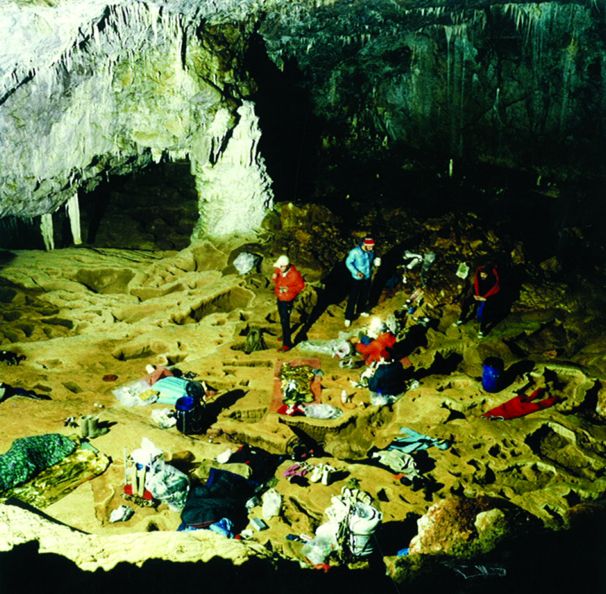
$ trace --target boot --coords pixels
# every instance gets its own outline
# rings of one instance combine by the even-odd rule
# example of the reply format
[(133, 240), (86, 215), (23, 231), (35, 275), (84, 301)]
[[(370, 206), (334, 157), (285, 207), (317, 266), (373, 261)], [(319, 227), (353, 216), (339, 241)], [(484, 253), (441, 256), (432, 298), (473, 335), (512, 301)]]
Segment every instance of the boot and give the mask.
[(309, 478), (310, 481), (316, 483), (320, 481), (322, 477), (323, 470), (323, 466), (324, 465), (320, 464), (315, 466), (314, 467)]
[(98, 420), (99, 422), (98, 416), (90, 415), (87, 421), (88, 433), (88, 437), (91, 438), (97, 437), (98, 427)]
[(99, 417), (95, 415), (89, 415), (87, 420), (88, 434), (88, 438), (95, 438), (108, 433), (109, 428), (105, 427), (99, 425)]
[(85, 439), (89, 437), (89, 423), (90, 415), (85, 415), (81, 417), (80, 422), (80, 432), (81, 438)]
[(329, 465), (325, 465), (322, 472), (321, 483), (326, 486), (330, 484), (331, 480), (331, 475), (335, 472), (335, 468)]

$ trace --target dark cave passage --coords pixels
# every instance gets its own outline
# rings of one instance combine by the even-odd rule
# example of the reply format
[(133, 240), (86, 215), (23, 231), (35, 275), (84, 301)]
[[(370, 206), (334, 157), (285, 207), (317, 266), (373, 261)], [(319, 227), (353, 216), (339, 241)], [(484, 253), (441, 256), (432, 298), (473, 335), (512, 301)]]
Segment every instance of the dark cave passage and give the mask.
[[(88, 193), (81, 192), (79, 198), (81, 238), (84, 245), (109, 248), (179, 250), (189, 245), (193, 229), (199, 217), (194, 179), (190, 172), (188, 161), (178, 162), (161, 162), (123, 176), (113, 176)], [(0, 249), (45, 249), (40, 229), (40, 217), (21, 219), (17, 217), (0, 218)], [(52, 215), (54, 248), (72, 247), (73, 241), (69, 219), (65, 208), (60, 208)]]
[(395, 146), (381, 154), (375, 152), (364, 155), (363, 149), (351, 154), (329, 141), (335, 135), (330, 123), (319, 115), (304, 75), (294, 62), (285, 61), (282, 71), (268, 58), (261, 38), (255, 37), (248, 52), (246, 66), (258, 84), (254, 97), (262, 131), (260, 150), (265, 159), (277, 202), (316, 203), (330, 208), (346, 237), (354, 229), (364, 228), (380, 237), (394, 236), (414, 247), (415, 235), (412, 229), (398, 228), (391, 211), (401, 211), (420, 222), (452, 213), (463, 224), (471, 217), (477, 217), (478, 224), (503, 236), (510, 245), (523, 244), (528, 261), (537, 264), (555, 256), (563, 274), (572, 277), (606, 277), (606, 242), (596, 222), (603, 218), (606, 208), (600, 199), (602, 180), (571, 179), (565, 183), (538, 178), (533, 173), (476, 161), (455, 160), (451, 171), (448, 162), (437, 162), (434, 156), (410, 153), (410, 148)]
[(80, 196), (82, 239), (85, 244), (92, 246), (131, 249), (159, 249), (164, 250), (181, 249), (189, 245), (192, 232), (198, 218), (197, 197), (194, 181), (189, 169), (189, 161), (177, 162), (162, 162), (124, 176), (116, 176), (101, 184), (90, 193)]
[(44, 249), (44, 245), (40, 229), (40, 217), (31, 218), (8, 217), (0, 218), (0, 249)]
[(264, 43), (257, 34), (252, 38), (246, 58), (245, 65), (257, 83), (257, 89), (252, 97), (259, 119), (262, 135), (259, 145), (260, 151), (265, 159), (269, 175), (273, 181), (273, 189), (277, 200), (283, 202), (307, 201), (315, 189), (322, 123), (313, 113), (311, 99), (303, 84), (303, 76), (294, 61), (286, 61), (282, 72), (267, 56)]

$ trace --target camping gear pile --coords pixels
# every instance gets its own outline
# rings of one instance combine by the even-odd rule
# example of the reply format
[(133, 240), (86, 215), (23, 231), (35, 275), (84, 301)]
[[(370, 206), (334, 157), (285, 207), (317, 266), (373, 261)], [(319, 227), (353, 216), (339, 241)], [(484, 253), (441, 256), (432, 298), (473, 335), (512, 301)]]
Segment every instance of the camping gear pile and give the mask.
[(347, 562), (371, 556), (375, 551), (374, 534), (382, 520), (382, 513), (373, 505), (371, 496), (367, 493), (356, 488), (344, 487), (339, 496), (331, 497), (331, 504), (325, 511), (328, 520), (316, 529), (314, 538), (303, 546), (302, 552), (313, 565), (324, 564), (331, 555), (336, 555), (340, 561)]
[(181, 511), (185, 505), (189, 488), (189, 478), (175, 467), (165, 462), (162, 450), (158, 449), (148, 438), (142, 438), (141, 447), (134, 450), (127, 457), (125, 454), (125, 473), (124, 496), (139, 505), (153, 505), (156, 501), (165, 502), (173, 511)]

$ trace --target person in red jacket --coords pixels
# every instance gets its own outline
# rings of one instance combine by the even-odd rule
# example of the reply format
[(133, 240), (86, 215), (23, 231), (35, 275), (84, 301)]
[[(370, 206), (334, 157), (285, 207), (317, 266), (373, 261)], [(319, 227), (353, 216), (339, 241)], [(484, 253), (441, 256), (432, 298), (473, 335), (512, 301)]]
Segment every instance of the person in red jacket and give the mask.
[(391, 360), (391, 350), (396, 343), (396, 337), (390, 332), (386, 331), (381, 333), (377, 338), (366, 344), (362, 342), (359, 342), (355, 344), (356, 351), (361, 354), (367, 366), (374, 362), (378, 362), (382, 359), (387, 360)]
[(285, 255), (281, 255), (274, 264), (275, 269), (272, 278), (274, 282), (274, 290), (277, 300), (277, 304), (282, 330), (282, 347), (277, 350), (287, 351), (292, 348), (292, 344), (290, 328), (290, 318), (294, 301), (297, 296), (305, 287), (305, 283), (301, 274), (293, 264), (291, 264), (289, 258)]
[(493, 321), (494, 313), (495, 298), (500, 292), (501, 288), (499, 271), (496, 265), (491, 263), (487, 263), (479, 266), (474, 273), (473, 281), (463, 300), (461, 314), (455, 325), (460, 325), (468, 320), (475, 309), (476, 317), (479, 323), (479, 328), (478, 337), (484, 337), (487, 333), (489, 324)]

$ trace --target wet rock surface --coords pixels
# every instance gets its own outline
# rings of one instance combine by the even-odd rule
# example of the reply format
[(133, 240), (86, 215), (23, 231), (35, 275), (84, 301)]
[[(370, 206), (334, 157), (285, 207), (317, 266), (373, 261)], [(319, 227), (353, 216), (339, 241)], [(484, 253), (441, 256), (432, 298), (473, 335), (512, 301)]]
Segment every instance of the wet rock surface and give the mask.
[[(407, 283), (384, 284), (372, 313), (385, 318), (405, 309), (399, 352), (413, 381), (401, 399), (383, 406), (373, 404), (368, 389), (359, 385), (362, 366), (345, 367), (331, 353), (307, 350), (303, 342), (287, 353), (277, 353), (279, 324), (269, 280), (272, 264), (283, 247), (279, 229), (289, 229), (288, 237), (309, 237), (296, 252), (309, 285), (292, 315), (296, 325), (306, 321), (319, 302), (323, 308), (307, 331), (308, 344), (344, 337), (343, 309), (324, 263), (335, 236), (314, 235), (313, 220), (301, 206), (295, 218), (282, 208), (273, 215), (274, 236), (249, 242), (195, 243), (180, 251), (129, 251), (107, 248), (71, 248), (52, 252), (18, 251), (3, 254), (0, 329), (2, 348), (26, 357), (15, 365), (0, 363), (0, 382), (50, 396), (50, 401), (14, 396), (0, 401), (0, 450), (5, 452), (16, 438), (47, 433), (74, 434), (64, 419), (96, 413), (110, 429), (91, 442), (112, 461), (107, 470), (42, 510), (64, 527), (10, 505), (0, 506), (3, 522), (0, 550), (9, 551), (36, 540), (42, 553), (62, 554), (84, 570), (111, 569), (123, 562), (140, 565), (153, 558), (179, 562), (209, 561), (213, 554), (243, 565), (270, 558), (297, 568), (309, 566), (299, 544), (286, 538), (289, 534), (313, 536), (332, 500), (347, 485), (357, 484), (381, 510), (380, 554), (392, 579), (400, 583), (424, 578), (423, 559), (468, 559), (487, 554), (528, 535), (568, 533), (579, 518), (599, 516), (605, 491), (603, 385), (606, 369), (600, 312), (576, 305), (581, 301), (566, 283), (552, 279), (553, 292), (547, 292), (538, 267), (525, 260), (523, 289), (488, 336), (478, 340), (474, 322), (455, 327), (463, 281), (455, 275), (458, 263), (479, 252), (471, 247), (479, 235), (471, 227), (466, 241), (453, 242), (444, 233), (449, 219), (429, 221), (416, 251), (434, 251), (436, 259), (423, 283), (418, 270), (407, 271)], [(127, 522), (110, 523), (110, 513), (124, 502), (125, 453), (138, 448), (144, 436), (164, 452), (166, 460), (203, 483), (214, 466), (246, 474), (246, 466), (215, 462), (220, 453), (247, 443), (275, 456), (274, 487), (283, 498), (280, 515), (265, 520), (269, 527), (238, 543), (207, 532), (179, 533), (180, 515), (166, 506), (139, 507)], [(207, 382), (217, 392), (208, 405), (207, 424), (200, 435), (184, 435), (175, 428), (161, 429), (149, 414), (161, 405), (126, 407), (113, 395), (114, 388), (144, 377), (146, 363), (174, 366)], [(278, 363), (316, 358), (322, 371), (321, 401), (343, 412), (336, 420), (278, 415), (275, 405), (275, 371)], [(412, 484), (391, 468), (378, 464), (372, 453), (388, 447), (405, 426), (449, 446), (414, 453), (423, 481)], [(529, 394), (538, 387), (558, 399), (553, 406), (512, 420), (489, 420), (481, 415), (518, 394)], [(292, 444), (304, 438), (315, 444), (309, 465), (328, 464), (335, 470), (328, 482), (292, 481), (284, 474), (293, 463)], [(502, 389), (489, 393), (482, 386), (483, 361), (496, 356), (505, 363)], [(245, 245), (263, 257), (259, 268), (241, 276), (229, 265)], [(267, 348), (246, 354), (242, 346), (251, 328), (262, 328)], [(369, 323), (361, 318), (347, 330), (351, 338), (367, 331)], [(499, 237), (487, 234), (486, 252), (507, 247)], [(394, 237), (382, 252), (397, 254), (403, 238)], [(414, 311), (406, 304), (417, 288), (423, 291)], [(394, 254), (392, 271), (380, 271), (402, 274)], [(348, 245), (341, 239), (334, 262)], [(253, 507), (249, 517), (261, 517), (261, 507)], [(396, 557), (398, 550), (409, 547), (408, 557)], [(371, 563), (360, 569), (376, 577)], [(433, 574), (438, 581), (446, 568)], [(567, 294), (565, 305), (556, 296)]]

